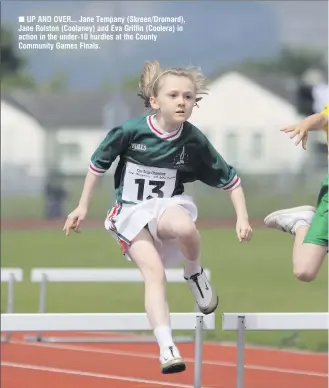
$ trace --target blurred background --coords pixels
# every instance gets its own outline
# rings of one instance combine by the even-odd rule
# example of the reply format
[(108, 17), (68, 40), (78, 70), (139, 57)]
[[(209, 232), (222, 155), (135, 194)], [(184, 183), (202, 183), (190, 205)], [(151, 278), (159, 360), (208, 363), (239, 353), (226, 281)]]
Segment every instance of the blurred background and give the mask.
[[(67, 214), (77, 206), (92, 153), (108, 131), (125, 119), (144, 113), (143, 101), (137, 96), (139, 77), (145, 61), (158, 59), (163, 67), (194, 65), (200, 66), (210, 81), (210, 91), (194, 110), (190, 121), (201, 129), (227, 161), (236, 167), (242, 179), (254, 233), (251, 244), (238, 244), (235, 234), (235, 214), (227, 195), (198, 183), (185, 187), (198, 203), (200, 221), (203, 225), (202, 232), (204, 266), (211, 269), (213, 281), (222, 296), (220, 311), (328, 311), (328, 292), (327, 260), (317, 279), (309, 285), (298, 281), (293, 277), (291, 261), (292, 239), (286, 234), (261, 228), (264, 215), (279, 208), (316, 203), (321, 182), (328, 168), (326, 136), (322, 131), (311, 133), (306, 152), (279, 130), (323, 109), (328, 100), (328, 2), (314, 1), (194, 1), (138, 2), (7, 1), (1, 3), (1, 236), (2, 266), (23, 268), (26, 272), (35, 266), (102, 267), (131, 266), (124, 260), (116, 243), (103, 228), (103, 219), (113, 203), (113, 173), (116, 163), (103, 178), (95, 193), (88, 219), (97, 229), (84, 230), (83, 235), (65, 239), (61, 229)], [(183, 32), (159, 33), (157, 41), (100, 41), (100, 50), (18, 50), (18, 16), (42, 16), (69, 15), (74, 19), (84, 16), (184, 16)], [(143, 285), (77, 284), (49, 285), (47, 310), (56, 312), (143, 311)], [(247, 339), (255, 343), (285, 347), (295, 346), (320, 351), (329, 349), (327, 333), (271, 333), (249, 333)], [(29, 273), (25, 272), (26, 280), (19, 285), (15, 307), (17, 311), (38, 311), (38, 285), (29, 283)], [(187, 287), (172, 285), (168, 291), (173, 311), (190, 311), (194, 305)], [(235, 333), (221, 333), (219, 322), (217, 331), (208, 335), (217, 340), (232, 340)], [(3, 288), (2, 301), (5, 310), (6, 292)], [(211, 230), (209, 226), (222, 226)]]
[[(327, 66), (328, 50), (328, 4), (322, 1), (214, 2), (180, 2), (20, 2), (2, 2), (1, 53), (2, 64), (1, 125), (1, 179), (2, 219), (24, 219), (62, 218), (77, 204), (90, 156), (108, 130), (127, 118), (144, 113), (143, 101), (137, 97), (139, 77), (144, 61), (158, 59), (162, 66), (182, 66), (192, 64), (200, 66), (210, 80), (210, 94), (203, 99), (191, 118), (209, 138), (217, 149), (241, 173), (250, 205), (250, 213), (253, 218), (261, 217), (276, 207), (314, 200), (322, 176), (327, 167), (327, 149), (323, 132), (310, 135), (308, 152), (295, 148), (286, 135), (279, 133), (279, 129), (321, 109), (327, 100), (328, 82)], [(182, 15), (186, 21), (183, 32), (159, 33), (157, 41), (102, 41), (100, 50), (18, 50), (18, 16), (70, 15), (74, 18), (99, 15), (172, 16)], [(225, 206), (226, 199), (198, 183), (186, 188), (196, 197), (200, 208), (200, 217), (232, 217), (232, 208)], [(112, 175), (115, 164), (97, 191), (97, 206), (92, 207), (89, 218), (102, 218), (112, 201)], [(216, 212), (212, 205), (215, 196)]]

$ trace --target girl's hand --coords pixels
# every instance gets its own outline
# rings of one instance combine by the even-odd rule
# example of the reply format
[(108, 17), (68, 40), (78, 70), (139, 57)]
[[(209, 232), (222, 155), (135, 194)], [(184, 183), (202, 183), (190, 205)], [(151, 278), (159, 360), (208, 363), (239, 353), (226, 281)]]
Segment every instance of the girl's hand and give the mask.
[(80, 232), (80, 227), (82, 222), (85, 218), (87, 214), (87, 208), (80, 206), (77, 207), (77, 208), (68, 215), (67, 219), (63, 228), (63, 231), (65, 231), (66, 236), (70, 236), (70, 231), (71, 229), (78, 233)]
[(297, 139), (295, 142), (296, 146), (300, 144), (300, 142), (302, 142), (302, 146), (305, 151), (306, 147), (308, 138), (308, 130), (307, 126), (303, 125), (303, 122), (299, 124), (293, 125), (283, 129), (281, 129), (281, 131), (286, 133), (290, 133), (290, 138), (292, 139), (296, 137), (297, 135)]
[(252, 236), (252, 229), (249, 223), (248, 219), (238, 219), (236, 225), (236, 232), (240, 243), (246, 241), (250, 241)]

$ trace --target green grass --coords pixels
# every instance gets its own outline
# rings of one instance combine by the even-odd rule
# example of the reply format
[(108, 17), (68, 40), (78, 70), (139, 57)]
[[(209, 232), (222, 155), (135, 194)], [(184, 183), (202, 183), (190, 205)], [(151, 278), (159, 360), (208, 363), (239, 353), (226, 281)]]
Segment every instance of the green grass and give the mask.
[[(317, 191), (320, 180), (308, 181), (307, 186), (299, 184), (294, 186), (290, 181), (290, 189), (286, 187), (284, 191), (278, 191), (277, 186), (277, 180), (272, 177), (248, 177), (243, 180), (245, 194), (247, 199), (248, 209), (251, 218), (262, 218), (268, 213), (276, 209), (301, 205), (304, 204), (315, 204), (318, 192)], [(198, 207), (199, 218), (226, 218), (235, 217), (234, 209), (230, 201), (229, 196), (221, 190), (217, 190), (199, 183), (193, 184), (186, 184), (185, 189), (187, 194), (193, 195)], [(1, 215), (2, 219), (41, 219), (44, 217), (45, 199), (41, 196), (10, 196), (1, 199)], [(101, 181), (99, 186), (96, 188), (88, 216), (90, 218), (103, 218), (109, 207), (111, 207), (114, 201), (113, 194), (113, 182), (111, 177)], [(68, 196), (64, 213), (70, 212), (77, 206), (83, 185), (83, 178), (71, 178), (67, 183)]]
[[(253, 219), (262, 218), (267, 214), (277, 209), (302, 205), (307, 204), (313, 205), (317, 197), (313, 195), (297, 195), (291, 196), (281, 195), (253, 195), (247, 197), (248, 206), (248, 210)], [(44, 218), (45, 201), (43, 197), (10, 197), (1, 200), (1, 213), (2, 219), (22, 219), (39, 220)], [(207, 219), (230, 218), (235, 217), (234, 209), (228, 196), (221, 192), (216, 196), (201, 192), (195, 196), (195, 200), (198, 207), (199, 219)], [(114, 199), (106, 190), (96, 192), (89, 210), (88, 215), (88, 219), (103, 219), (107, 211), (114, 204)], [(65, 206), (64, 214), (67, 214), (75, 208), (79, 200), (80, 192), (72, 193)]]
[[(261, 229), (254, 232), (254, 240), (250, 243), (241, 245), (237, 242), (234, 229), (202, 230), (203, 250), (203, 265), (212, 270), (212, 278), (221, 296), (221, 301), (217, 316), (217, 330), (213, 333), (209, 333), (207, 338), (213, 340), (235, 340), (235, 333), (221, 332), (221, 312), (312, 312), (327, 311), (328, 305), (327, 285), (328, 281), (328, 267), (326, 262), (318, 278), (313, 283), (303, 283), (296, 280), (291, 273), (291, 238), (285, 234)], [(85, 230), (83, 234), (65, 238), (61, 231), (2, 231), (1, 241), (2, 257), (2, 267), (20, 267), (24, 269), (25, 281), (16, 285), (15, 308), (17, 312), (37, 312), (39, 285), (30, 283), (29, 272), (32, 267), (128, 267), (133, 265), (124, 260), (115, 241), (102, 230)], [(143, 284), (106, 284), (58, 283), (48, 285), (48, 312), (143, 312)], [(285, 340), (293, 333), (283, 332), (248, 332), (246, 338), (249, 343), (271, 346), (296, 346), (300, 348), (321, 351), (328, 350), (328, 338), (326, 332), (303, 332), (298, 334), (296, 343)], [(193, 301), (188, 289), (184, 284), (171, 284), (168, 288), (168, 297), (172, 312), (188, 312), (193, 310)], [(6, 300), (6, 287), (2, 284), (1, 303), (4, 312)]]

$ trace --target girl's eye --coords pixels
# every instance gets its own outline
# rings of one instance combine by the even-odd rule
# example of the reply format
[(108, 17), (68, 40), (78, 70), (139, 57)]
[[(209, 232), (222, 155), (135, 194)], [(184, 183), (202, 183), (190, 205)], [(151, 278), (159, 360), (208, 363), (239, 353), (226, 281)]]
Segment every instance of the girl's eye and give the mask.
[[(169, 96), (173, 98), (177, 97), (177, 95), (175, 94), (170, 94)], [(193, 97), (189, 96), (185, 96), (186, 99), (190, 99)]]

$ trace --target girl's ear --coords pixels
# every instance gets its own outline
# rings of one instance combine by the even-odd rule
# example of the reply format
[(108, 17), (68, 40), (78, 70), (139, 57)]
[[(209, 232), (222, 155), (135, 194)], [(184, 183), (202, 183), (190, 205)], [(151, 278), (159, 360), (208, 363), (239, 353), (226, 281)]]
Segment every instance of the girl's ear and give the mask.
[(153, 96), (151, 96), (150, 99), (150, 104), (152, 108), (156, 110), (159, 109), (159, 106), (155, 97)]

